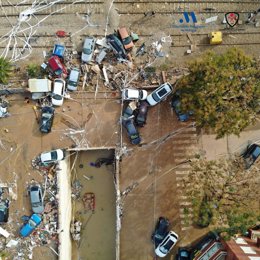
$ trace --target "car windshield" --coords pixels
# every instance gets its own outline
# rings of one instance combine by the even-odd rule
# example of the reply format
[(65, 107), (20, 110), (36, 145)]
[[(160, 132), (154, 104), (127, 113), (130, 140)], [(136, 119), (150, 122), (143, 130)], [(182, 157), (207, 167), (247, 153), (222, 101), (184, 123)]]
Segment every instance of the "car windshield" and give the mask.
[(165, 234), (155, 234), (155, 237), (159, 239), (163, 239)]
[(57, 160), (57, 155), (56, 151), (52, 151), (51, 154), (51, 159), (53, 160)]
[(253, 153), (254, 154), (252, 154), (254, 158), (258, 158), (256, 157), (260, 156), (260, 147), (256, 147), (256, 148)]
[(135, 135), (131, 135), (131, 139), (133, 140), (139, 137), (138, 136), (137, 134), (133, 134)]
[(92, 51), (90, 50), (92, 49), (84, 48), (83, 51), (84, 54), (90, 55)]
[(166, 244), (159, 249), (164, 253), (167, 253), (174, 244), (175, 243), (171, 240), (168, 240)]
[(37, 226), (35, 222), (34, 221), (30, 219), (28, 223), (30, 227), (35, 228)]
[(43, 113), (42, 117), (44, 117), (45, 119), (49, 119), (53, 116), (51, 114), (47, 113)]
[(60, 100), (62, 100), (63, 97), (61, 95), (55, 94), (57, 95), (53, 95), (53, 99)]
[(153, 93), (152, 96), (155, 101), (158, 102), (160, 101), (160, 99), (156, 93)]
[(62, 74), (62, 70), (60, 69), (56, 70), (55, 73), (54, 71), (55, 75), (59, 76), (58, 75)]
[(130, 41), (132, 40), (130, 36), (129, 36), (121, 41), (124, 43), (122, 44), (126, 45), (132, 42)]
[(32, 202), (33, 206), (36, 207), (40, 206), (41, 204), (41, 202)]
[(69, 80), (68, 85), (76, 86), (77, 84), (78, 83), (74, 81), (70, 81)]
[(158, 96), (163, 97), (166, 93), (167, 95), (167, 92), (165, 88), (161, 89), (158, 93)]

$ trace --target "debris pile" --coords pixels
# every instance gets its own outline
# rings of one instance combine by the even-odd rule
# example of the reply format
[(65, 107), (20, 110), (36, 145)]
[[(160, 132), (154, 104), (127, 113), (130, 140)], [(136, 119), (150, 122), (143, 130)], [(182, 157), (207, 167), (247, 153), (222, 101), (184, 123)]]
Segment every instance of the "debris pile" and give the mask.
[(74, 241), (79, 241), (81, 237), (80, 236), (81, 229), (82, 227), (82, 223), (79, 221), (75, 220), (74, 223), (71, 223), (71, 227), (70, 229), (71, 235)]
[(9, 104), (10, 103), (6, 100), (2, 98), (0, 98), (0, 118), (2, 118), (10, 116), (10, 114), (9, 114), (7, 109)]

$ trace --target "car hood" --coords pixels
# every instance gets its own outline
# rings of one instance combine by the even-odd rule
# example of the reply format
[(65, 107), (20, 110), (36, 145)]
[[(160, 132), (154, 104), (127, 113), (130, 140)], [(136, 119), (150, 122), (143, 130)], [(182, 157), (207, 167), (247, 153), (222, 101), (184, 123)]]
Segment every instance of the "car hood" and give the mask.
[(92, 55), (91, 54), (89, 55), (82, 52), (82, 54), (81, 59), (85, 62), (90, 62), (91, 61), (91, 57)]
[(42, 205), (37, 205), (39, 206), (34, 206), (32, 207), (32, 211), (35, 213), (41, 214), (44, 210), (44, 206)]

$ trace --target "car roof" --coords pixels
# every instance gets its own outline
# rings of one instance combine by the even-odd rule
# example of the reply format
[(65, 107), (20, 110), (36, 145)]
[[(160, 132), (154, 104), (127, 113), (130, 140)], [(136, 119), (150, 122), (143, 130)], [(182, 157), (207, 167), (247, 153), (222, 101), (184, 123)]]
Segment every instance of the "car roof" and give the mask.
[(84, 48), (86, 48), (92, 46), (92, 44), (93, 44), (95, 39), (92, 37), (86, 37), (84, 41), (83, 49)]
[(49, 60), (48, 62), (50, 67), (55, 71), (55, 70), (62, 69), (62, 65), (60, 60), (58, 56), (52, 56)]
[(54, 85), (53, 93), (57, 94), (62, 95), (64, 84), (62, 82), (56, 81), (55, 80)]
[(69, 78), (69, 80), (77, 80), (79, 76), (80, 71), (79, 70), (78, 68), (73, 68), (70, 73)]
[(39, 188), (36, 192), (35, 190), (30, 192), (30, 195), (32, 203), (37, 202), (39, 202), (40, 193), (40, 189)]
[(121, 38), (123, 39), (129, 36), (129, 34), (126, 28), (127, 27), (122, 27), (118, 29), (118, 32)]

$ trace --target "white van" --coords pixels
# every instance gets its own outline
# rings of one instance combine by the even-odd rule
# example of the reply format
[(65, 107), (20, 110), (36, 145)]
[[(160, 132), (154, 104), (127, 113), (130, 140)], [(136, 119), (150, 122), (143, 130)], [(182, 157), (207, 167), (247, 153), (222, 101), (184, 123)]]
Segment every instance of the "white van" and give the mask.
[(44, 96), (51, 91), (52, 82), (48, 79), (29, 79), (28, 82), (28, 89), (32, 94), (32, 99), (35, 100), (39, 99)]
[(80, 70), (77, 68), (73, 68), (70, 73), (69, 76), (67, 84), (67, 89), (71, 91), (73, 91), (77, 90), (77, 87), (80, 75)]

